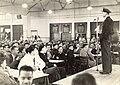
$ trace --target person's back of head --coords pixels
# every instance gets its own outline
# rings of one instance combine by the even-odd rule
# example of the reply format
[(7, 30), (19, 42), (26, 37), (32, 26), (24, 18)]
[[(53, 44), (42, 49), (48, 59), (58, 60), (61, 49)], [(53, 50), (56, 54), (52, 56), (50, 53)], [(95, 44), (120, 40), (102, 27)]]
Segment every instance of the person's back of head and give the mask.
[(95, 78), (90, 74), (88, 73), (82, 73), (84, 74), (80, 74), (75, 77), (72, 81), (72, 85), (97, 85), (96, 82)]

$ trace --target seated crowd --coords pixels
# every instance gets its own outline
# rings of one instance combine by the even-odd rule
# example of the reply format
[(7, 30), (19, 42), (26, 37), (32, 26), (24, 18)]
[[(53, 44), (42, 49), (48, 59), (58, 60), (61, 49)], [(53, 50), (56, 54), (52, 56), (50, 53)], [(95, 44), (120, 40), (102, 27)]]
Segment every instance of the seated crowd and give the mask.
[[(30, 70), (31, 72), (39, 70), (41, 72), (49, 74), (49, 80), (51, 83), (58, 80), (66, 77), (66, 75), (70, 75), (76, 73), (76, 72), (84, 70), (90, 67), (92, 67), (96, 65), (96, 60), (95, 56), (98, 52), (97, 53), (96, 43), (95, 41), (91, 41), (89, 46), (87, 43), (87, 41), (80, 41), (76, 40), (72, 41), (53, 41), (45, 43), (44, 43), (40, 40), (28, 41), (30, 40), (24, 40), (26, 41), (21, 41), (5, 42), (1, 42), (0, 48), (1, 52), (4, 52), (5, 59), (4, 60), (1, 64), (3, 63), (5, 66), (11, 67), (9, 68), (14, 69), (20, 70), (20, 75), (22, 72), (22, 70), (28, 71)], [(80, 64), (81, 64), (79, 60), (80, 57), (87, 57), (88, 64), (85, 69), (80, 69), (82, 68)], [(64, 62), (58, 63), (57, 64), (49, 62), (49, 60), (64, 60)], [(1, 53), (0, 57), (2, 57), (3, 56), (2, 53)], [(9, 85), (16, 85), (14, 84), (6, 84)], [(26, 66), (31, 66), (29, 67), (24, 67)], [(3, 85), (7, 85), (5, 84), (0, 84)], [(20, 78), (17, 79), (20, 80)], [(27, 70), (25, 69), (28, 68)], [(21, 81), (20, 83), (22, 83)], [(32, 78), (31, 79), (32, 81)]]

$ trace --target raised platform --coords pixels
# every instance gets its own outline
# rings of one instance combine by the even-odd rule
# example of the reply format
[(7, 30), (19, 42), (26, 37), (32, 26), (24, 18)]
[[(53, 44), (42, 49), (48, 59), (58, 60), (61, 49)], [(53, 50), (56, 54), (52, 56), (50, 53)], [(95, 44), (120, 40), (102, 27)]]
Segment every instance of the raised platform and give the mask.
[[(92, 68), (86, 70), (73, 75), (66, 78), (65, 78), (53, 83), (53, 84), (60, 85), (71, 85), (72, 79), (78, 74), (85, 73), (86, 72), (91, 74), (95, 77), (97, 84), (98, 85), (120, 85), (120, 65), (114, 65), (113, 63), (112, 68), (113, 69), (111, 74), (105, 74), (103, 75), (98, 72), (100, 71), (96, 71), (97, 67), (96, 66)], [(102, 65), (99, 65), (98, 68), (100, 70), (102, 70)]]

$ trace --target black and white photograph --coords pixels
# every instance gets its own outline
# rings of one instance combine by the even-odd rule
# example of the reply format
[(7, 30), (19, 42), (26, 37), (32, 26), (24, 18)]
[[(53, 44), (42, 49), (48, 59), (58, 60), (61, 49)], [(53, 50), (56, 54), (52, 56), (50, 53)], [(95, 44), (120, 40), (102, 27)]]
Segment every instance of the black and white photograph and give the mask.
[(0, 0), (0, 85), (120, 85), (120, 0)]

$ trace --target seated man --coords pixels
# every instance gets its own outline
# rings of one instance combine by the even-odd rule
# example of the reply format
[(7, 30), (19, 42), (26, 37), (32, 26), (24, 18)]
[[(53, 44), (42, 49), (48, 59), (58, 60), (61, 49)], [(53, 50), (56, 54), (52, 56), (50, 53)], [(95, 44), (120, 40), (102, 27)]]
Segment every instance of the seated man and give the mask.
[(33, 77), (33, 71), (32, 67), (24, 65), (24, 66), (21, 67), (19, 71), (19, 78), (18, 76), (19, 85), (32, 85)]
[(75, 77), (72, 81), (72, 85), (97, 85), (96, 82), (95, 78), (90, 74), (88, 73), (82, 73), (84, 74), (80, 74)]
[(16, 46), (13, 46), (11, 49), (11, 53), (8, 54), (10, 55), (6, 55), (6, 63), (9, 67), (13, 69), (17, 69), (19, 63), (22, 57), (19, 55), (18, 56), (19, 50), (20, 49)]
[(4, 59), (5, 61), (5, 56), (3, 51), (1, 49), (0, 51), (0, 85), (17, 85), (17, 83), (10, 73), (8, 68), (3, 65)]

